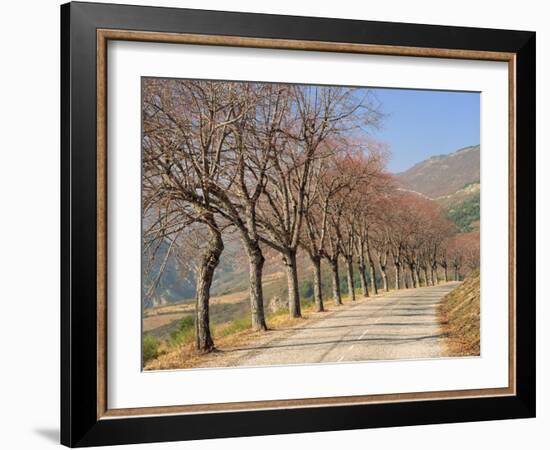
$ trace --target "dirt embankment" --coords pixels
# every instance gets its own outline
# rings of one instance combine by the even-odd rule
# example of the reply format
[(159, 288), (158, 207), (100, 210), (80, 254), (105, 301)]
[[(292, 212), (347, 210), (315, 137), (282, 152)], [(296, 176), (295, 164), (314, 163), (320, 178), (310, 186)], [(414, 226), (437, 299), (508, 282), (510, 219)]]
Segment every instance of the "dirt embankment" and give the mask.
[(479, 270), (470, 274), (461, 285), (447, 295), (441, 304), (439, 312), (444, 331), (447, 335), (446, 344), (447, 356), (480, 356), (480, 279)]

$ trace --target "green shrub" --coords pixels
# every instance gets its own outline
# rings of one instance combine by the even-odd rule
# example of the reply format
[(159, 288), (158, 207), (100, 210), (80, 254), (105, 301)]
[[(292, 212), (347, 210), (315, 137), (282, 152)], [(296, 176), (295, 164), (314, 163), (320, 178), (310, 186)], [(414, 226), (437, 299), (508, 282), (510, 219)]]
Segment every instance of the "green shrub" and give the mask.
[(303, 279), (300, 284), (299, 289), (300, 298), (303, 299), (309, 299), (313, 297), (313, 285), (312, 281), (308, 279)]
[(246, 316), (232, 321), (228, 325), (218, 328), (218, 334), (223, 337), (245, 330), (251, 328), (251, 319), (250, 314)]
[(480, 198), (479, 193), (461, 202), (452, 204), (449, 209), (448, 214), (449, 219), (455, 223), (462, 232), (468, 232), (472, 231), (472, 223), (480, 220)]
[(170, 333), (172, 345), (178, 345), (185, 344), (189, 342), (193, 339), (194, 333), (194, 316), (185, 316), (180, 322), (178, 328)]
[(144, 364), (151, 360), (156, 359), (159, 355), (160, 340), (150, 335), (146, 334), (143, 338), (142, 346), (143, 356), (143, 362)]
[(312, 306), (313, 306), (314, 302), (313, 298), (307, 298), (309, 299), (301, 300), (301, 307), (304, 308), (308, 308)]

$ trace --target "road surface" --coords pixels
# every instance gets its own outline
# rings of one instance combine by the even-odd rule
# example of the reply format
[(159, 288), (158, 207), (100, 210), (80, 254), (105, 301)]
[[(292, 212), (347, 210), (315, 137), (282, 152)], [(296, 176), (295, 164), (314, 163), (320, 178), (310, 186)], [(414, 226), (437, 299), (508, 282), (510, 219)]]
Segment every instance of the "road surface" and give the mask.
[(436, 286), (398, 291), (375, 298), (359, 300), (354, 304), (349, 303), (341, 307), (333, 308), (331, 312), (316, 314), (314, 320), (299, 327), (270, 332), (267, 338), (239, 347), (225, 349), (215, 359), (214, 366), (253, 366), (322, 363), (349, 361), (381, 360), (423, 358), (432, 358), (444, 356), (442, 343), (444, 336), (441, 330), (437, 312), (437, 307), (445, 295), (459, 285), (456, 281)]

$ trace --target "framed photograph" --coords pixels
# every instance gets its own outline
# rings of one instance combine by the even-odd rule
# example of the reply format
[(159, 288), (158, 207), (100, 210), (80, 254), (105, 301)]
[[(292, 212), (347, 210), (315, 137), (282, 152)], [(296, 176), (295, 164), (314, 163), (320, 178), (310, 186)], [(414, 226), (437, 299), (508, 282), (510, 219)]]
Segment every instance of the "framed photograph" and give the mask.
[(69, 2), (61, 7), (62, 221), (61, 442), (71, 447), (535, 417), (535, 36), (533, 32)]

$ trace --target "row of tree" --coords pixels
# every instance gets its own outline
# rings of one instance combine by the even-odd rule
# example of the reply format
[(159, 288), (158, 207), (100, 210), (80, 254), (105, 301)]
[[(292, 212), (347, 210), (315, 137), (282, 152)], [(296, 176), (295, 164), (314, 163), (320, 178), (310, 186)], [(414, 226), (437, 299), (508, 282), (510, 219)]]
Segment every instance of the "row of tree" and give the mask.
[[(266, 330), (262, 277), (266, 247), (281, 255), (287, 276), (289, 315), (300, 318), (301, 312), (297, 259), (299, 248), (307, 253), (312, 267), (315, 305), (318, 311), (324, 311), (320, 261), (326, 261), (331, 270), (333, 298), (336, 304), (342, 304), (338, 265), (345, 264), (349, 298), (355, 301), (354, 269), (359, 271), (362, 296), (377, 291), (377, 273), (382, 281), (380, 288), (388, 290), (391, 277), (395, 289), (438, 283), (438, 267), (447, 281), (451, 268), (457, 279), (462, 265), (475, 262), (475, 245), (466, 245), (434, 201), (399, 189), (392, 177), (385, 172), (386, 148), (368, 138), (369, 129), (377, 126), (383, 117), (378, 103), (368, 90), (351, 88), (187, 80), (145, 79), (143, 83), (143, 193), (144, 251), (154, 255), (164, 245), (165, 251), (158, 271), (160, 275), (173, 249), (190, 236), (201, 240), (199, 261), (196, 267), (196, 294), (195, 341), (197, 352), (208, 352), (214, 349), (209, 323), (210, 287), (224, 247), (224, 232), (238, 233), (248, 259), (251, 321), (254, 330)], [(159, 274), (149, 288), (159, 281)], [(472, 247), (470, 256), (464, 251)]]

